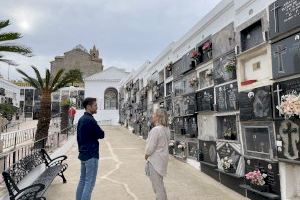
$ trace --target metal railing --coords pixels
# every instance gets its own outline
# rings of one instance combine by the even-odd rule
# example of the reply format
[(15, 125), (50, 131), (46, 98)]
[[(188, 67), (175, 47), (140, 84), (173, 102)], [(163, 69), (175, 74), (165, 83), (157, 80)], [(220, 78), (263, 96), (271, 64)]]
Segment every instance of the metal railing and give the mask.
[[(45, 150), (50, 153), (54, 150), (63, 145), (68, 139), (70, 135), (74, 135), (76, 133), (77, 125), (73, 125), (73, 126), (67, 128), (66, 130), (61, 130), (66, 132), (66, 134), (61, 134), (61, 132), (57, 132), (49, 134), (48, 137), (42, 139), (37, 141), (33, 141), (29, 144), (21, 145), (11, 151), (0, 154), (0, 168), (2, 172), (8, 168), (9, 168), (18, 163), (21, 159), (34, 153), (36, 149), (41, 148), (38, 146), (42, 144), (42, 145)], [(3, 179), (1, 175), (0, 180), (0, 184), (3, 183)]]
[[(0, 138), (0, 139), (3, 144), (3, 149), (14, 148), (18, 147), (17, 146), (17, 145), (22, 144), (29, 141), (33, 141), (36, 131), (37, 128), (35, 126), (34, 128), (30, 128), (21, 130), (14, 131), (3, 133), (1, 133)], [(61, 131), (60, 130), (60, 112), (59, 114), (52, 116), (51, 119), (49, 127), (49, 133)]]
[(3, 149), (6, 149), (12, 147), (16, 147), (17, 145), (33, 139), (35, 135), (36, 129), (37, 128), (28, 128), (30, 129), (26, 129), (18, 131), (6, 132), (8, 133), (3, 133), (0, 135), (0, 139), (3, 143)]

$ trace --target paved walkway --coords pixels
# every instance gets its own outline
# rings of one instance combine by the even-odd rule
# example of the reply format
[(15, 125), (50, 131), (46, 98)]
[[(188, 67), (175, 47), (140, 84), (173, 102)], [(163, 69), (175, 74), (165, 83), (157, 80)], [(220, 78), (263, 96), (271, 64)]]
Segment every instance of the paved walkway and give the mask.
[[(108, 126), (104, 127), (106, 134), (106, 139), (101, 142), (101, 157), (98, 176), (92, 199), (95, 200), (155, 200), (150, 182), (144, 174), (144, 151), (145, 141), (132, 134), (125, 128), (117, 126)], [(226, 188), (198, 170), (171, 157), (169, 164), (168, 175), (165, 182), (169, 200), (240, 200), (245, 198)], [(68, 154), (68, 161), (69, 167), (66, 173), (68, 184), (62, 184), (61, 178), (57, 177), (48, 190), (46, 196), (47, 200), (56, 200), (60, 199), (67, 200), (75, 200), (76, 187), (79, 179), (80, 164), (77, 158), (77, 148), (75, 144)]]

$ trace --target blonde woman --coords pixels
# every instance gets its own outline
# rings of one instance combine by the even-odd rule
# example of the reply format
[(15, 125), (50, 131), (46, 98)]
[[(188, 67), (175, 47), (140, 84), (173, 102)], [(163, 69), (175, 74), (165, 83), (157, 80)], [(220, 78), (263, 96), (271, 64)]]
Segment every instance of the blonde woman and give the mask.
[(170, 131), (168, 127), (168, 119), (166, 111), (162, 110), (163, 109), (159, 109), (152, 115), (152, 122), (154, 126), (149, 133), (146, 143), (145, 156), (146, 161), (147, 161), (145, 169), (147, 175), (152, 183), (152, 186), (156, 196), (156, 200), (167, 200), (167, 196), (166, 191), (164, 185), (163, 178), (167, 173), (167, 168), (169, 156), (168, 146), (170, 139)]

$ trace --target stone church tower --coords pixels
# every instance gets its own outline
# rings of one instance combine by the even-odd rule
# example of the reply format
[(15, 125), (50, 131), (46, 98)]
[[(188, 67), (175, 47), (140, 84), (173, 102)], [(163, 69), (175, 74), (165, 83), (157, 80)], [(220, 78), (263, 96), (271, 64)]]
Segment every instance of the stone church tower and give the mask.
[(73, 49), (67, 52), (65, 52), (63, 56), (56, 56), (54, 61), (50, 61), (51, 67), (51, 73), (56, 73), (59, 69), (63, 69), (66, 71), (64, 72), (74, 69), (79, 69), (83, 74), (83, 78), (87, 77), (100, 72), (103, 71), (103, 67), (102, 60), (99, 56), (99, 51), (94, 45), (92, 49), (91, 48), (89, 54), (88, 52), (82, 45), (78, 45)]

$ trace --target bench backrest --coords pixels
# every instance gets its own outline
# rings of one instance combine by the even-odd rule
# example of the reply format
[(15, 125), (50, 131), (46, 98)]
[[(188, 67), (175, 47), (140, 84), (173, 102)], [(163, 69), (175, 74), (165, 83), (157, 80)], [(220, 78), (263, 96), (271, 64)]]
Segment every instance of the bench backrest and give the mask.
[(45, 157), (44, 150), (33, 150), (31, 154), (26, 156), (10, 167), (4, 171), (2, 173), (5, 183), (10, 194), (14, 193), (19, 190), (16, 184), (17, 184), (29, 173), (35, 168), (40, 165), (46, 162), (47, 162)]

